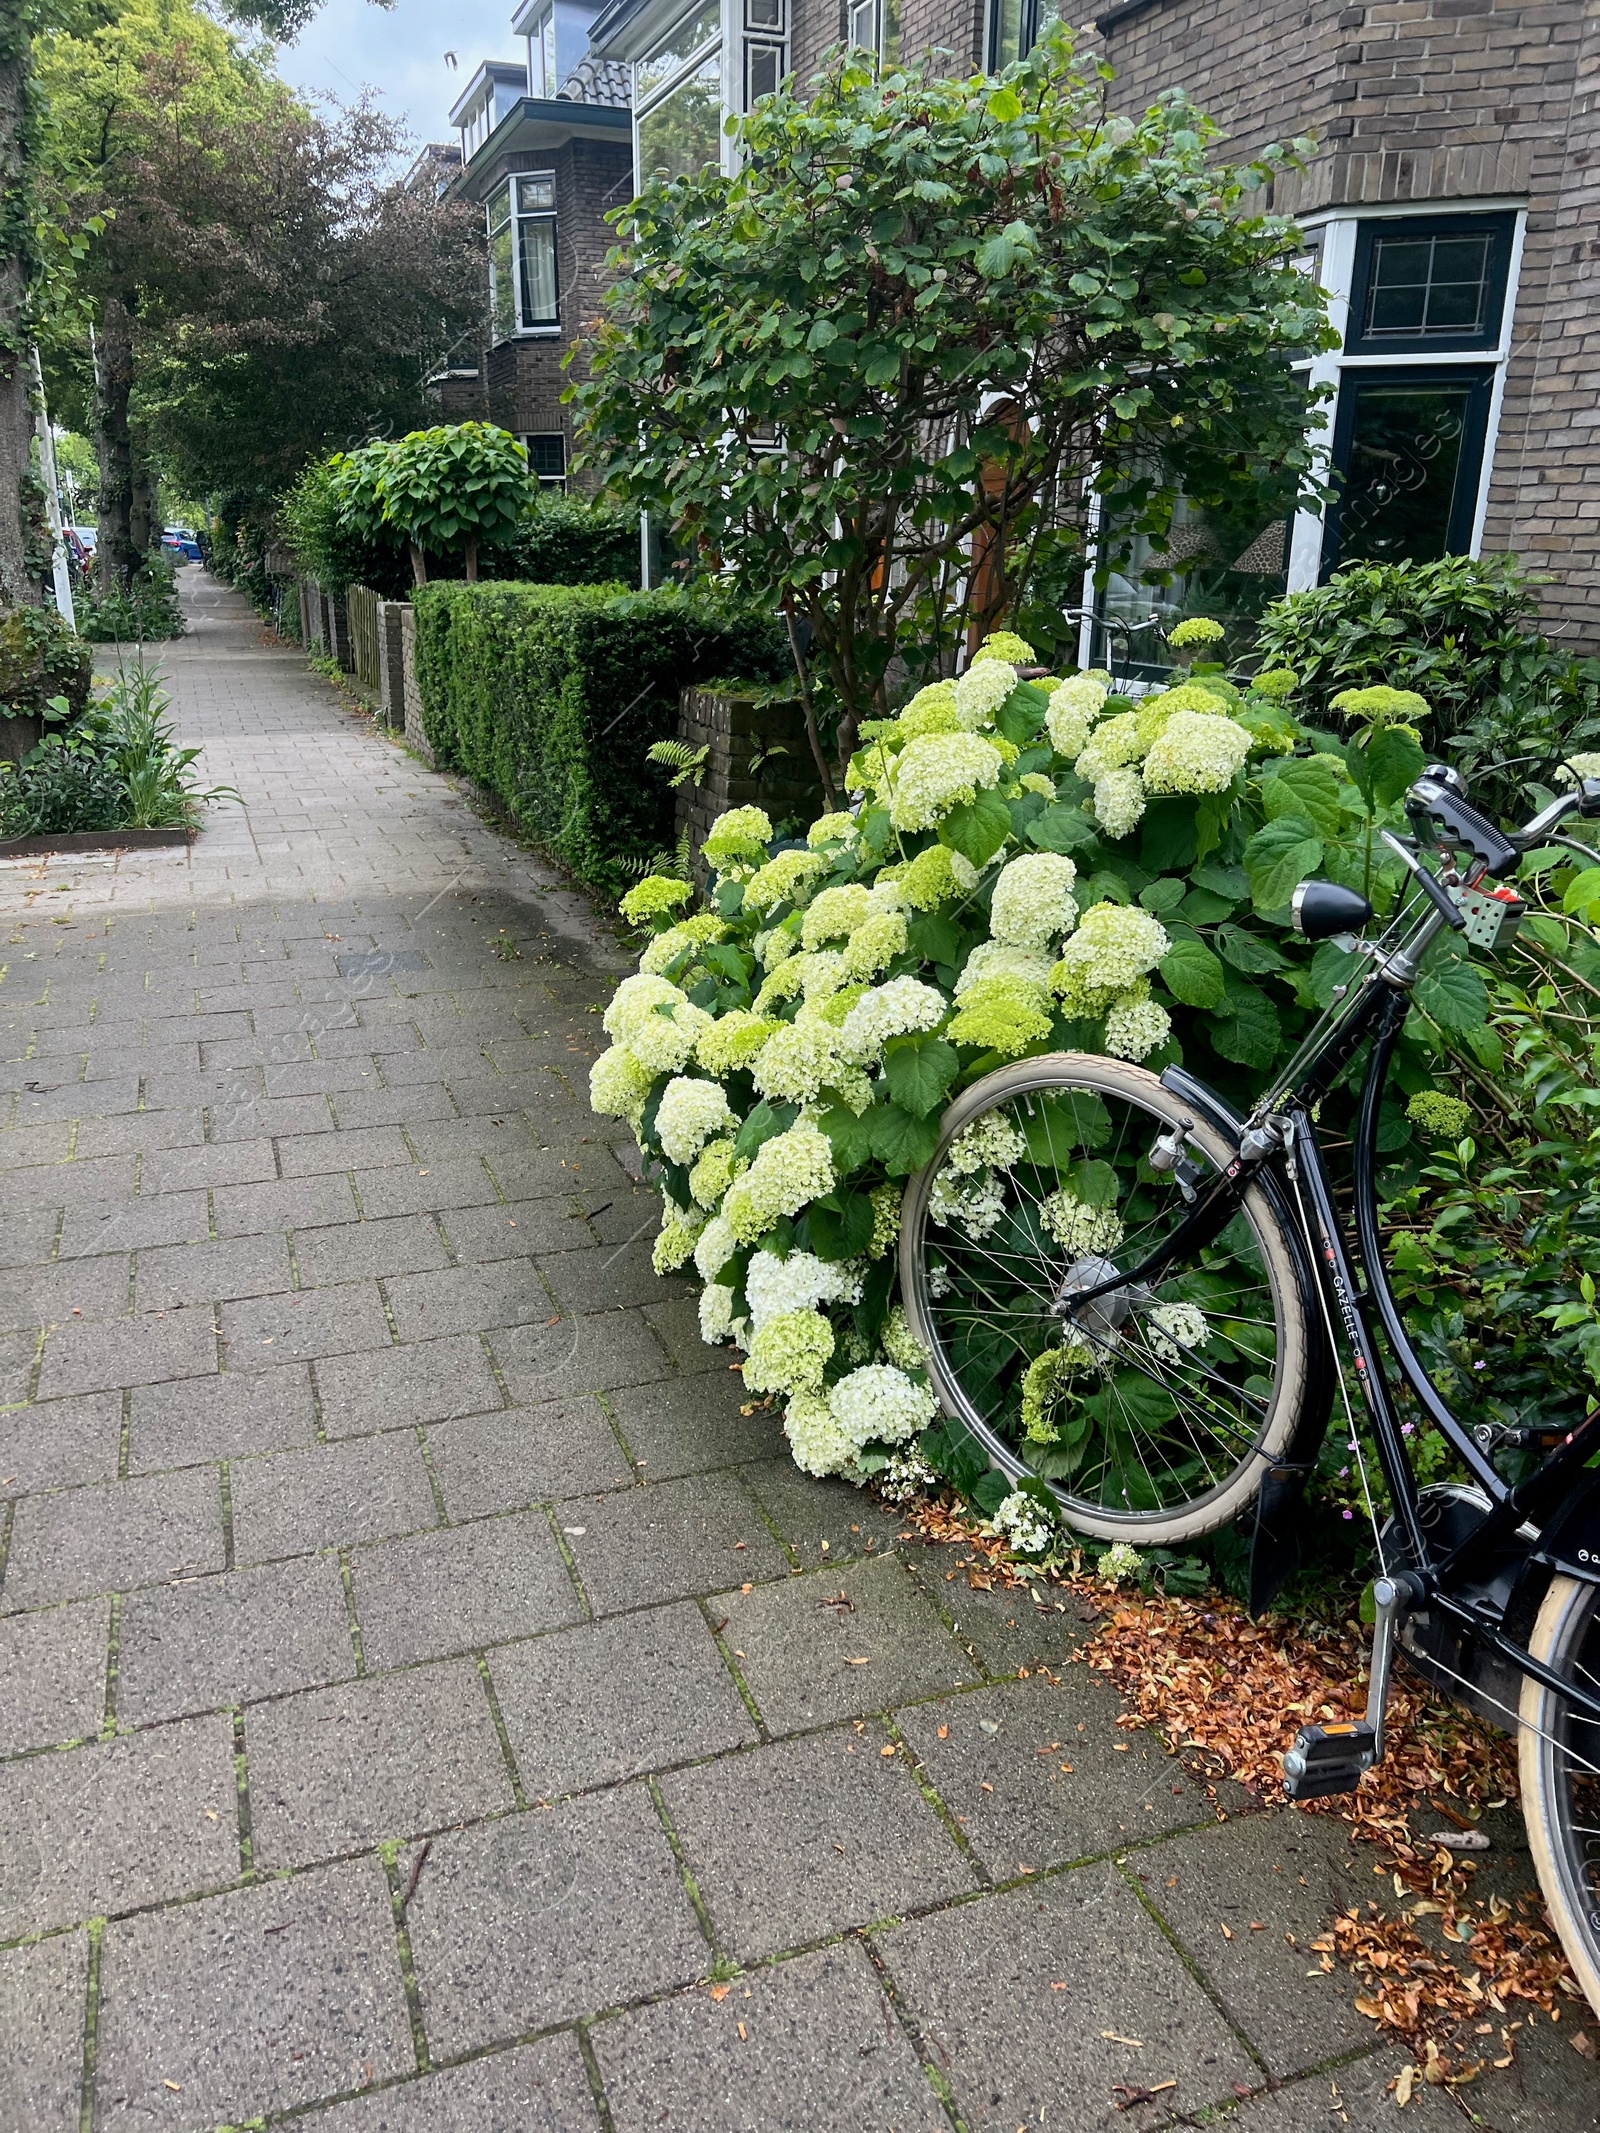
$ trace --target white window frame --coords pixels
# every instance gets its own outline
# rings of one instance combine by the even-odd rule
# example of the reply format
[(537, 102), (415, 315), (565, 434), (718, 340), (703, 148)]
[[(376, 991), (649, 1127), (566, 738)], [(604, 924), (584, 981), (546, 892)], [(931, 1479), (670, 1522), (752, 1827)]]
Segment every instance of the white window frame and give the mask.
[[(523, 432), (521, 439), (529, 459), (529, 471), (540, 488), (564, 493), (567, 489), (570, 468), (568, 445), (565, 432)], [(554, 437), (560, 442), (562, 449), (562, 472), (560, 476), (542, 474), (532, 467), (532, 447), (535, 441)]]
[[(710, 59), (718, 60), (720, 79), (720, 120), (723, 125), (730, 115), (747, 113), (755, 100), (750, 79), (753, 61), (772, 64), (775, 84), (781, 84), (790, 71), (790, 0), (722, 0), (716, 33), (708, 34), (668, 75), (641, 92), (640, 68), (658, 56), (698, 10), (690, 5), (675, 16), (672, 25), (633, 66), (633, 129), (635, 184), (641, 183), (640, 125)], [(730, 176), (738, 167), (737, 144), (719, 127), (719, 167)]]
[(544, 100), (554, 99), (558, 92), (559, 64), (554, 0), (548, 5), (526, 35), (528, 95)]
[[(1527, 201), (1507, 196), (1484, 199), (1418, 200), (1336, 208), (1303, 218), (1305, 235), (1320, 241), (1318, 276), (1328, 296), (1328, 321), (1339, 337), (1339, 346), (1297, 366), (1313, 384), (1334, 388), (1312, 435), (1317, 477), (1327, 478), (1341, 381), (1346, 373), (1413, 367), (1422, 360), (1430, 367), (1493, 368), (1469, 552), (1474, 559), (1481, 554), (1507, 371), (1509, 366), (1527, 216)], [(1365, 225), (1384, 220), (1440, 219), (1510, 213), (1515, 214), (1498, 339), (1493, 347), (1462, 351), (1344, 354), (1359, 240)], [(1309, 589), (1320, 581), (1325, 530), (1323, 510), (1298, 511), (1292, 523), (1287, 578), (1289, 593)]]
[[(557, 195), (554, 171), (535, 171), (512, 174), (485, 202), (491, 288), (490, 315), (497, 346), (510, 339), (553, 338), (561, 333)], [(526, 322), (522, 314), (522, 251), (524, 227), (536, 223), (549, 226), (556, 281), (556, 319)], [(494, 219), (498, 204), (508, 203), (511, 235), (511, 328), (509, 334), (500, 334), (496, 316), (498, 295), (492, 242), (499, 226)], [(551, 207), (526, 210), (521, 205), (521, 186), (533, 183), (547, 183), (551, 190)]]

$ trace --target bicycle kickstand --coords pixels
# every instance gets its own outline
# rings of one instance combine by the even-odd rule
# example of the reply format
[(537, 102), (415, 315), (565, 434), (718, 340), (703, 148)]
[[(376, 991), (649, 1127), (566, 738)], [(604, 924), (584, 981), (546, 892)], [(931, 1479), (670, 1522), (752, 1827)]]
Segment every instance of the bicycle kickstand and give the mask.
[(1385, 1714), (1399, 1621), (1418, 1601), (1417, 1581), (1403, 1573), (1378, 1578), (1373, 1586), (1376, 1614), (1366, 1716), (1362, 1721), (1303, 1726), (1284, 1760), (1286, 1796), (1301, 1801), (1355, 1789), (1363, 1773), (1383, 1758), (1385, 1743)]

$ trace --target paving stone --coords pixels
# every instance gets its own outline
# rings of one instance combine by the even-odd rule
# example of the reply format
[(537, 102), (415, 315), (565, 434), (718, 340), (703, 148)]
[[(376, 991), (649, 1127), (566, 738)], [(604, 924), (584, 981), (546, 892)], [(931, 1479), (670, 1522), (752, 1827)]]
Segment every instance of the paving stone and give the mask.
[(156, 1192), (148, 1164), (156, 1152), (196, 1145), (203, 1140), (203, 1116), (197, 1108), (179, 1108), (163, 1110), (144, 1110), (80, 1123), (74, 1150), (79, 1158), (138, 1152), (146, 1157), (141, 1167), (141, 1191)]
[(95, 1323), (70, 1320), (52, 1327), (46, 1335), (38, 1397), (47, 1399), (80, 1392), (152, 1384), (211, 1373), (217, 1369), (217, 1346), (211, 1309), (194, 1307), (140, 1313), (134, 1317)]
[(742, 1469), (746, 1481), (802, 1566), (811, 1569), (896, 1548), (907, 1531), (903, 1518), (866, 1491), (842, 1481), (812, 1477), (797, 1467), (785, 1443), (780, 1455)]
[(641, 1471), (653, 1482), (767, 1458), (781, 1451), (792, 1471), (779, 1415), (768, 1413), (743, 1415), (740, 1408), (752, 1400), (738, 1375), (725, 1373), (641, 1386), (620, 1387), (608, 1394), (607, 1403)]
[(246, 1569), (133, 1594), (124, 1602), (119, 1653), (118, 1711), (121, 1721), (136, 1724), (347, 1679), (356, 1671), (338, 1559), (322, 1556)]
[(134, 1166), (128, 1157), (106, 1157), (84, 1161), (56, 1163), (0, 1173), (0, 1214), (39, 1206), (76, 1207), (132, 1195), (134, 1188)]
[(121, 1394), (110, 1392), (32, 1404), (0, 1416), (0, 1501), (35, 1490), (108, 1480), (115, 1476), (118, 1466), (122, 1413)]
[(526, 1404), (575, 1391), (606, 1391), (621, 1386), (658, 1381), (671, 1376), (670, 1366), (641, 1312), (615, 1312), (557, 1317), (554, 1323), (533, 1323), (492, 1332), (489, 1341), (514, 1402)]
[[(267, 1096), (271, 1098), (297, 1097), (315, 1094), (325, 1095), (341, 1090), (376, 1085), (379, 1079), (377, 1063), (369, 1054), (359, 1053), (345, 1057), (293, 1058), (269, 1055), (263, 1069)], [(294, 1145), (309, 1148), (312, 1141), (308, 1138)]]
[(238, 1877), (239, 1861), (232, 1728), (225, 1715), (192, 1719), (103, 1743), (0, 1763), (0, 1825), (11, 1833), (0, 1857), (0, 1936), (5, 1939), (226, 1884)]
[(430, 2045), (440, 2055), (451, 2055), (552, 2025), (688, 1981), (706, 1970), (711, 1960), (664, 1832), (643, 1786), (632, 1786), (501, 1819), (478, 1829), (436, 1838), (406, 1914)]
[(355, 1184), (363, 1214), (369, 1219), (446, 1210), (453, 1208), (499, 1204), (500, 1195), (484, 1162), (471, 1156), (453, 1160), (426, 1161), (408, 1168), (400, 1165), (356, 1174)]
[(110, 1615), (108, 1602), (97, 1600), (0, 1620), (0, 1757), (97, 1734), (103, 1717)]
[(598, 1139), (588, 1146), (533, 1148), (520, 1139), (513, 1139), (491, 1158), (491, 1167), (507, 1199), (529, 1198), (602, 1189), (605, 1193), (626, 1187), (628, 1180), (619, 1170), (606, 1145)]
[(1139, 1861), (1150, 1896), (1235, 2022), (1261, 2053), (1275, 2076), (1291, 2075), (1360, 2048), (1372, 2040), (1372, 2026), (1353, 2009), (1354, 1988), (1347, 1976), (1305, 1975), (1317, 1962), (1305, 1950), (1369, 1877), (1370, 1858), (1358, 1862), (1341, 1823), (1288, 1811), (1268, 1816), (1247, 1816), (1162, 1847), (1153, 1862)]
[(356, 1605), (368, 1667), (382, 1668), (470, 1649), (565, 1625), (581, 1618), (582, 1611), (545, 1517), (537, 1512), (485, 1520), (396, 1541), (359, 1552), (353, 1559)]
[(231, 1368), (257, 1367), (269, 1359), (262, 1351), (270, 1347), (278, 1351), (271, 1360), (317, 1357), (390, 1347), (392, 1339), (381, 1296), (374, 1282), (352, 1281), (313, 1290), (223, 1304), (221, 1315), (222, 1346)]
[(55, 1210), (36, 1207), (9, 1213), (0, 1228), (0, 1265), (7, 1267), (28, 1266), (45, 1260), (51, 1253), (61, 1218)]
[(713, 1610), (726, 1621), (722, 1633), (770, 1729), (776, 1733), (799, 1731), (841, 1718), (901, 1705), (981, 1677), (913, 1585), (898, 1558), (888, 1555), (873, 1561), (858, 1561), (812, 1575), (717, 1594)]
[(784, 1576), (789, 1560), (771, 1534), (747, 1490), (733, 1474), (713, 1474), (610, 1495), (602, 1501), (584, 1505), (583, 1532), (569, 1541), (592, 1606), (599, 1614), (684, 1596), (725, 1590), (730, 1584)]
[(168, 2133), (207, 2133), (218, 2124), (300, 2106), (412, 2070), (414, 2056), (386, 1881), (379, 1861), (365, 1858), (109, 1926), (102, 1955), (96, 2124), (102, 2133), (130, 2133), (156, 2126)]
[(0, 1401), (9, 1406), (27, 1400), (34, 1387), (40, 1336), (33, 1331), (0, 1337)]
[(171, 1308), (175, 1305), (241, 1299), (290, 1290), (293, 1278), (286, 1239), (280, 1236), (217, 1240), (141, 1251), (136, 1259), (138, 1307), (143, 1311)]
[(894, 2133), (948, 2133), (949, 2121), (860, 1947), (845, 1944), (747, 1974), (719, 2004), (701, 1990), (654, 2003), (597, 2026), (592, 2036), (616, 2133), (642, 2133), (661, 2126), (697, 2133), (816, 2133), (816, 2129), (894, 2129)]
[(584, 1223), (564, 1198), (545, 1198), (452, 1209), (444, 1214), (445, 1230), (458, 1261), (482, 1263), (559, 1250), (587, 1241)]
[(792, 1740), (667, 1776), (660, 1781), (667, 1807), (721, 1942), (742, 1958), (753, 1958), (971, 1891), (978, 1878), (919, 1789), (906, 1756), (881, 1752), (890, 1744), (881, 1727), (870, 1724)]
[(213, 1195), (217, 1234), (225, 1237), (267, 1234), (288, 1229), (312, 1228), (357, 1220), (358, 1211), (348, 1178), (342, 1174), (217, 1188)]
[(115, 1080), (82, 1084), (62, 1078), (41, 1084), (37, 1090), (21, 1090), (13, 1123), (19, 1127), (29, 1127), (51, 1120), (84, 1120), (137, 1110), (140, 1098), (140, 1077), (129, 1073)]
[(652, 1267), (652, 1241), (644, 1239), (632, 1244), (612, 1248), (567, 1250), (542, 1257), (539, 1270), (561, 1306), (578, 1312), (658, 1304), (664, 1297), (698, 1292), (698, 1285), (678, 1276), (663, 1278)]
[[(1066, 2133), (1100, 2133), (1112, 2124), (1143, 2130), (1231, 2097), (1234, 2083), (1252, 2087), (1261, 2075), (1111, 1863), (1104, 1863), (904, 1924), (878, 1938), (888, 1971), (954, 2092), (957, 2108), (974, 2133), (1005, 2133), (1041, 2122)], [(1115, 2084), (1150, 2087), (1171, 2081), (1152, 2106), (1116, 2111)]]
[(203, 1191), (171, 1191), (108, 1204), (69, 1208), (62, 1228), (59, 1252), (62, 1259), (96, 1256), (206, 1238), (209, 1220), (206, 1197)]
[(127, 1312), (130, 1292), (130, 1259), (125, 1253), (98, 1258), (77, 1259), (37, 1268), (20, 1269), (0, 1276), (0, 1330), (7, 1331), (46, 1325), (79, 1316), (88, 1319), (102, 1319)]
[(239, 1461), (230, 1468), (235, 1554), (240, 1563), (305, 1554), (322, 1547), (355, 1545), (437, 1525), (437, 1509), (419, 1444), (411, 1433), (385, 1435)]
[(1096, 1619), (1087, 1603), (1070, 1594), (1037, 1605), (1027, 1592), (971, 1587), (964, 1564), (971, 1552), (961, 1545), (911, 1544), (905, 1547), (905, 1559), (919, 1585), (950, 1623), (953, 1632), (991, 1676), (1015, 1677), (1022, 1668), (1032, 1669), (1043, 1664), (1057, 1671), (1080, 1645)]
[(230, 1370), (214, 1377), (135, 1389), (130, 1396), (129, 1467), (134, 1473), (309, 1444), (315, 1434), (315, 1404), (308, 1365), (295, 1364), (258, 1370)]
[(0, 1170), (8, 1171), (29, 1166), (65, 1162), (71, 1157), (74, 1136), (69, 1121), (55, 1121), (29, 1129), (0, 1132)]
[(183, 1145), (149, 1152), (141, 1165), (141, 1191), (145, 1193), (171, 1193), (196, 1188), (223, 1187), (271, 1181), (277, 1174), (274, 1151), (270, 1139), (233, 1141), (195, 1146)]
[(391, 1126), (410, 1126), (415, 1121), (455, 1116), (455, 1108), (451, 1095), (441, 1082), (417, 1082), (401, 1088), (335, 1092), (329, 1099), (341, 1131)]
[(324, 1426), (330, 1436), (363, 1433), (502, 1407), (501, 1391), (482, 1343), (474, 1334), (430, 1342), (405, 1343), (356, 1357), (331, 1357), (319, 1360), (316, 1369)]
[(310, 2114), (303, 2123), (315, 2133), (599, 2133), (600, 2124), (581, 2053), (572, 2033), (561, 2034), (441, 2070), (376, 2094)]
[(706, 1345), (700, 1334), (697, 1299), (688, 1293), (645, 1308), (643, 1315), (654, 1335), (681, 1373), (692, 1375), (727, 1371), (727, 1351)]
[[(1236, 2113), (1216, 2122), (1224, 2133), (1380, 2133), (1393, 2133), (1398, 2124), (1408, 2133), (1460, 2133), (1464, 2124), (1476, 2124), (1488, 2133), (1512, 2133), (1496, 2109), (1498, 2076), (1472, 2085), (1472, 2119), (1465, 2119), (1449, 2092), (1417, 2082), (1403, 2118), (1397, 2119), (1395, 2098), (1389, 2089), (1406, 2060), (1399, 2053), (1379, 2052), (1240, 2104)], [(1528, 2121), (1530, 2126), (1561, 2127), (1561, 2133), (1589, 2133), (1600, 2121), (1600, 2114)]]
[(1205, 1793), (1152, 1734), (1120, 1731), (1115, 1723), (1122, 1707), (1114, 1693), (1076, 1668), (1064, 1669), (1055, 1684), (1046, 1674), (903, 1711), (897, 1720), (936, 1789), (960, 1822), (975, 1851), (997, 1879), (1067, 1862), (1212, 1819), (1214, 1810)]
[(246, 1734), (254, 1856), (263, 1868), (290, 1866), (488, 1815), (513, 1806), (512, 1790), (482, 1681), (471, 1659), (418, 1668), (266, 1703), (250, 1712)]
[(16, 1509), (1, 1604), (6, 1612), (101, 1592), (126, 1589), (179, 1575), (223, 1568), (224, 1556), (221, 1491), (217, 1472), (197, 1469), (177, 1474), (136, 1479), (27, 1498)]
[(90, 1950), (87, 1933), (75, 1933), (0, 1952), (0, 2125), (15, 2133), (79, 2133)]
[(680, 1603), (495, 1650), (488, 1663), (527, 1797), (538, 1798), (628, 1778), (752, 1742), (757, 1733), (697, 1606)]
[(392, 1164), (409, 1165), (412, 1159), (398, 1125), (364, 1130), (341, 1130), (331, 1133), (318, 1132), (303, 1137), (280, 1140), (279, 1151), (282, 1173), (286, 1178), (321, 1174), (334, 1171), (358, 1171)]
[(295, 1257), (302, 1287), (372, 1277), (384, 1278), (443, 1268), (448, 1264), (446, 1251), (431, 1220), (414, 1216), (346, 1223), (324, 1230), (300, 1230), (295, 1236)]
[(330, 1111), (330, 1099), (323, 1095), (274, 1099), (263, 1097), (225, 1107), (213, 1104), (208, 1110), (209, 1137), (216, 1141), (235, 1139), (282, 1138), (332, 1132), (336, 1122)]
[(464, 1332), (544, 1323), (556, 1310), (531, 1261), (524, 1259), (403, 1276), (387, 1283), (387, 1295), (402, 1339), (424, 1339)]
[(431, 1458), (451, 1519), (460, 1519), (631, 1485), (633, 1475), (602, 1408), (593, 1398), (465, 1417), (431, 1426), (428, 1437)]

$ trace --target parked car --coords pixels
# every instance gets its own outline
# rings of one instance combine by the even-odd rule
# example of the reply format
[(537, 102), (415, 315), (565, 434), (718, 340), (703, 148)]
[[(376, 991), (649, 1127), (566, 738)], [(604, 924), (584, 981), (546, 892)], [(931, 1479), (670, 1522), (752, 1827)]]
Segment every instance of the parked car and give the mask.
[(93, 523), (65, 526), (64, 532), (74, 538), (84, 553), (93, 556), (97, 543), (97, 526)]
[(183, 527), (169, 526), (163, 529), (162, 546), (186, 560), (197, 562), (202, 560), (201, 548), (193, 530)]

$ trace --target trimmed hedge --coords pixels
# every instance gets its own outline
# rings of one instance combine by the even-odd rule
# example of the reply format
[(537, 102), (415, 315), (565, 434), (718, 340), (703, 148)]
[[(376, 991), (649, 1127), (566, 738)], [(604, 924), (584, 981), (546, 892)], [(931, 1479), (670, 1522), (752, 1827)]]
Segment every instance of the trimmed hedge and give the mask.
[(548, 586), (608, 584), (639, 585), (641, 553), (640, 517), (636, 509), (620, 508), (554, 492), (542, 492), (529, 508), (513, 541), (493, 552), (493, 574)]
[(528, 833), (576, 875), (614, 894), (673, 841), (673, 800), (666, 770), (644, 762), (646, 749), (676, 732), (681, 688), (729, 672), (774, 680), (784, 672), (788, 653), (775, 620), (670, 589), (640, 594), (618, 587), (443, 581), (416, 590), (417, 670), (426, 736), (441, 766), (462, 771), (497, 794)]

